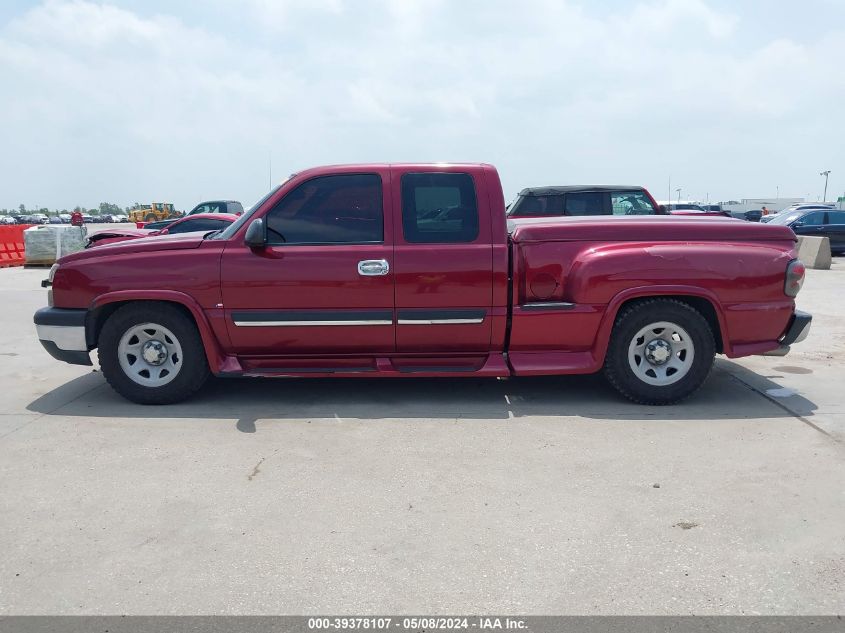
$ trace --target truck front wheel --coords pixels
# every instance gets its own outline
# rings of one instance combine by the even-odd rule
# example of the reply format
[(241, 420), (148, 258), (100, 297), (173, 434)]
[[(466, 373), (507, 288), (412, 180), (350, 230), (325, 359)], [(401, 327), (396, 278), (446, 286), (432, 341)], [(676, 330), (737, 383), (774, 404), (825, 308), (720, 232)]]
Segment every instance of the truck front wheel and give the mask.
[(688, 304), (672, 299), (649, 299), (632, 304), (621, 311), (615, 322), (604, 366), (605, 375), (612, 386), (628, 399), (640, 404), (657, 405), (673, 404), (689, 396), (701, 386), (711, 370), (715, 354), (714, 336), (707, 320)]
[(168, 404), (186, 399), (200, 388), (208, 377), (209, 371), (204, 349), (197, 328), (191, 319), (175, 306), (161, 302), (144, 302), (121, 307), (108, 318), (100, 333), (98, 351), (100, 365), (107, 382), (124, 397), (139, 404)]

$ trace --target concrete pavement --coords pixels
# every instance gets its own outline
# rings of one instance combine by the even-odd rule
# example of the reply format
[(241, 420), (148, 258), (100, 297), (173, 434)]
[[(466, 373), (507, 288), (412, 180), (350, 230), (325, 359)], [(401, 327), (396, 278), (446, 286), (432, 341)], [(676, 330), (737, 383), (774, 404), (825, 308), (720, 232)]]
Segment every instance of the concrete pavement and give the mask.
[(55, 362), (37, 343), (30, 315), (46, 301), (39, 283), (46, 270), (0, 269), (0, 297), (5, 313), (0, 338), (0, 614), (313, 614), (324, 613), (717, 614), (840, 614), (845, 606), (845, 423), (840, 386), (845, 344), (843, 321), (845, 266), (837, 259), (831, 271), (811, 271), (798, 305), (817, 316), (811, 336), (788, 357), (719, 361), (707, 385), (687, 403), (668, 408), (642, 407), (623, 402), (598, 376), (509, 380), (215, 380), (189, 402), (167, 407), (143, 407), (126, 402), (110, 390), (98, 372)]

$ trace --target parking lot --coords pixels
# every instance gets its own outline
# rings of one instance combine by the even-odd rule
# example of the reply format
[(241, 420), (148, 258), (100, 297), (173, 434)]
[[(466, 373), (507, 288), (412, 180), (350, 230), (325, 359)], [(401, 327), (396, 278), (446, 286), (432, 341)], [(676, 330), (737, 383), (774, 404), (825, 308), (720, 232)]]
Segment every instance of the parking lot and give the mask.
[(0, 269), (0, 301), (3, 307), (0, 427), (0, 614), (113, 614), (511, 613), (520, 614), (840, 614), (845, 608), (845, 431), (842, 372), (845, 355), (845, 265), (839, 258), (830, 271), (811, 271), (797, 304), (815, 316), (811, 337), (785, 358), (719, 359), (707, 385), (685, 404), (665, 408), (632, 406), (594, 376), (506, 380), (214, 380), (189, 402), (165, 407), (142, 407), (122, 400), (95, 369), (58, 364), (40, 347), (31, 314), (47, 302), (39, 283), (47, 270)]

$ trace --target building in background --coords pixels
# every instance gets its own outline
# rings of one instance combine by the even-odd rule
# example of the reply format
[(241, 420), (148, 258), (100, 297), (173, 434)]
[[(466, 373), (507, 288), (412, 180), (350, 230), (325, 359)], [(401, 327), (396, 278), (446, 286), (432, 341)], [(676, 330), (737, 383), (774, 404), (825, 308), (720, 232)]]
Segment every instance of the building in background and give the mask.
[(793, 204), (806, 202), (804, 198), (780, 198), (772, 197), (770, 198), (747, 198), (740, 201), (730, 201), (721, 203), (723, 209), (732, 212), (744, 212), (762, 209), (763, 205), (770, 211), (777, 213)]

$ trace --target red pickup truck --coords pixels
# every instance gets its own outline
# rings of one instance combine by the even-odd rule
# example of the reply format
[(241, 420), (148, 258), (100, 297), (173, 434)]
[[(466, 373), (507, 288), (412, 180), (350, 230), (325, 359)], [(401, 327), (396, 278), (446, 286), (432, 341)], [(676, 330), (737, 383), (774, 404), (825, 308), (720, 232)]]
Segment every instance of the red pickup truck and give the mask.
[(795, 237), (790, 228), (727, 220), (655, 216), (583, 217), (508, 220), (498, 172), (488, 164), (364, 164), (313, 168), (292, 176), (223, 231), (143, 238), (67, 255), (49, 273), (49, 306), (34, 314), (38, 337), (51, 356), (70, 363), (90, 365), (89, 351), (98, 348), (100, 366), (107, 381), (126, 398), (141, 403), (173, 403), (196, 392), (209, 376), (490, 376), (494, 377), (592, 373), (603, 369), (611, 384), (628, 399), (645, 404), (671, 404), (690, 394), (705, 381), (717, 352), (729, 357), (783, 353), (808, 334), (811, 316), (795, 310), (794, 299), (803, 282), (804, 268), (796, 258)]

